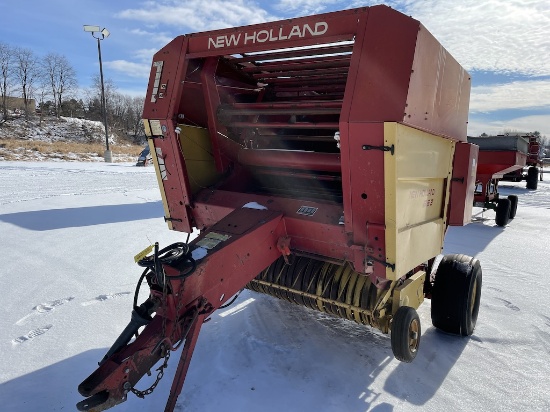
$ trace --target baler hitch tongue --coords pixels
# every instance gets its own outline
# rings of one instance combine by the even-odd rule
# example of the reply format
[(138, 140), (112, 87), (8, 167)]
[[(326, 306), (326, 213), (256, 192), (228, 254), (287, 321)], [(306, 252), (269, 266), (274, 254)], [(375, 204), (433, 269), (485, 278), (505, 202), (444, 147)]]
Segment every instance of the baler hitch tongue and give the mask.
[(104, 357), (99, 363), (100, 366), (109, 358), (128, 344), (134, 335), (136, 335), (138, 331), (142, 326), (146, 326), (152, 320), (151, 315), (158, 307), (160, 303), (156, 300), (152, 299), (148, 299), (138, 307), (132, 310), (131, 320), (127, 326), (111, 347)]
[[(171, 322), (167, 320), (158, 321), (159, 317), (150, 321), (151, 328), (145, 328), (135, 341), (129, 343), (125, 340), (141, 327), (141, 320), (135, 321), (136, 309), (132, 313), (132, 320), (100, 363), (100, 367), (78, 386), (80, 394), (88, 397), (76, 405), (78, 411), (100, 412), (111, 408), (127, 400), (127, 395), (130, 391), (140, 398), (152, 393), (162, 378), (172, 350), (176, 350), (180, 345), (184, 344), (182, 355), (174, 383), (182, 381), (180, 376), (182, 368), (187, 368), (191, 357), (191, 353), (200, 330), (200, 324), (204, 316), (210, 313), (209, 307), (202, 299), (198, 306), (192, 308), (183, 315), (178, 322)], [(150, 370), (163, 358), (163, 363), (155, 369), (157, 373), (155, 381), (147, 389), (139, 390), (134, 387), (145, 374), (151, 375)], [(167, 405), (166, 410), (172, 412), (178, 392), (173, 384), (172, 389), (168, 403), (173, 402), (172, 407)], [(181, 337), (174, 343), (171, 338), (174, 334)], [(163, 331), (167, 336), (162, 336)]]
[[(274, 261), (282, 254), (275, 246), (278, 238), (283, 238), (282, 214), (277, 212), (244, 208), (232, 212), (210, 231), (206, 230), (189, 244), (175, 243), (161, 250), (156, 245), (154, 255), (137, 261), (139, 265), (147, 267), (138, 283), (131, 320), (101, 361), (98, 368), (78, 386), (79, 393), (88, 398), (77, 405), (78, 410), (100, 412), (126, 401), (129, 391), (141, 398), (152, 393), (163, 376), (171, 352), (183, 347), (165, 410), (169, 412), (173, 411), (184, 381), (201, 327), (207, 317), (240, 290), (264, 268), (264, 258)], [(134, 386), (160, 361), (164, 361), (156, 368), (157, 376), (148, 389), (139, 390)], [(150, 289), (149, 298), (138, 307), (136, 302), (142, 280), (146, 278)], [(238, 269), (224, 282), (220, 282), (218, 272), (224, 263)], [(251, 256), (241, 251), (250, 250), (254, 247), (260, 252)], [(215, 243), (217, 247), (205, 248)], [(223, 232), (221, 228), (232, 231)]]
[(80, 402), (76, 405), (78, 411), (94, 411), (98, 412), (106, 409), (93, 409), (99, 407), (107, 401), (109, 397), (109, 393), (105, 390), (98, 393)]

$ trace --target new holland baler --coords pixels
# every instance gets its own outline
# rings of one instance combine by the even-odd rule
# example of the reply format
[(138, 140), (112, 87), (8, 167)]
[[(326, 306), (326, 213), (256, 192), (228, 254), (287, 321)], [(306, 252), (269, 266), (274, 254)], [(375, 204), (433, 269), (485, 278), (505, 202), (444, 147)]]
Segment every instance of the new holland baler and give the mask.
[[(179, 36), (154, 55), (143, 115), (169, 229), (182, 232), (181, 243), (145, 250), (136, 260), (144, 268), (137, 290), (145, 280), (150, 290), (148, 300), (138, 305), (136, 293), (131, 321), (100, 363), (100, 367), (79, 385), (79, 392), (87, 398), (78, 404), (79, 410), (102, 411), (126, 400), (129, 391), (141, 397), (155, 390), (172, 350), (183, 348), (165, 411), (174, 410), (200, 330), (206, 319), (245, 287), (388, 332), (395, 358), (411, 363), (419, 348), (422, 327), (416, 310), (425, 298), (431, 298), (432, 325), (444, 331), (467, 337), (474, 331), (480, 302), (482, 274), (478, 259), (463, 255), (445, 255), (435, 269), (448, 225), (464, 225), (471, 219), (478, 147), (467, 142), (466, 132), (470, 86), (470, 76), (419, 22), (386, 6), (374, 6), (268, 23)], [(153, 386), (138, 391), (135, 384), (157, 363), (161, 363)], [(192, 242), (182, 241), (195, 228), (201, 232)]]

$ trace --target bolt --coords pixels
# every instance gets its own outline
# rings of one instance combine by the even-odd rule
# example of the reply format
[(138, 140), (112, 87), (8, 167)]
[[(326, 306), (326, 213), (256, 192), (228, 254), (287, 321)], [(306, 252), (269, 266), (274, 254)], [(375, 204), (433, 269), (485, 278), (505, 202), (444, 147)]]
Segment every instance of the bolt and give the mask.
[(127, 367), (124, 371), (125, 374), (128, 374), (130, 371), (129, 367), (128, 369)]

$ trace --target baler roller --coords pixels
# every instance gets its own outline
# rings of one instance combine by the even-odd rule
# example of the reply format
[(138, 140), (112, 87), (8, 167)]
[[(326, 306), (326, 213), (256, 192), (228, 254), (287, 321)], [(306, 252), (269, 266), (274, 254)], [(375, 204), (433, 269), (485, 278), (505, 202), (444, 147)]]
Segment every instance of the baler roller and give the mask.
[(343, 43), (343, 44), (331, 46), (319, 47), (307, 49), (289, 50), (284, 50), (273, 52), (247, 54), (249, 55), (243, 54), (243, 57), (233, 58), (231, 61), (235, 63), (240, 62), (250, 62), (267, 61), (280, 59), (297, 58), (302, 58), (305, 56), (317, 56), (325, 54), (333, 56), (338, 54), (349, 53), (353, 52), (353, 44), (347, 43)]
[(226, 126), (230, 127), (239, 128), (250, 128), (252, 129), (257, 128), (280, 129), (329, 129), (338, 130), (338, 123), (334, 122), (301, 122), (291, 123), (275, 122), (271, 123), (265, 122), (240, 122), (227, 122)]
[[(345, 83), (343, 82), (339, 84), (332, 84), (334, 83), (320, 85), (290, 86), (274, 86), (272, 90), (276, 93), (295, 92), (304, 92), (329, 93), (340, 94), (341, 92), (340, 101), (343, 96), (345, 89)], [(316, 100), (323, 99), (325, 95), (308, 95), (308, 102), (312, 102), (312, 99)]]
[(287, 264), (283, 258), (279, 259), (262, 272), (245, 287), (251, 290), (266, 294), (312, 309), (366, 325), (373, 325), (373, 318), (372, 314), (376, 304), (379, 292), (367, 276), (354, 271), (349, 262), (341, 265), (321, 261), (306, 257), (296, 256), (292, 264)]
[(307, 152), (284, 150), (241, 149), (238, 154), (238, 160), (240, 164), (251, 166), (256, 166), (280, 168), (286, 168), (310, 171), (335, 172), (340, 172), (341, 169), (340, 154), (325, 153)]
[(252, 77), (257, 80), (265, 80), (269, 82), (271, 79), (283, 77), (302, 78), (307, 77), (313, 75), (321, 76), (347, 74), (350, 67), (346, 66), (344, 67), (339, 67), (335, 68), (331, 67), (319, 69), (307, 69), (287, 71), (273, 71), (256, 73), (252, 74)]
[(333, 59), (314, 57), (315, 58), (286, 61), (280, 61), (265, 63), (258, 63), (257, 65), (249, 67), (244, 67), (242, 71), (250, 73), (258, 73), (264, 71), (274, 72), (281, 71), (292, 71), (296, 70), (300, 71), (316, 69), (343, 67), (349, 67), (351, 58), (351, 54), (340, 58)]
[(267, 103), (237, 103), (229, 105), (220, 105), (218, 109), (218, 117), (224, 116), (243, 115), (278, 115), (282, 114), (309, 115), (314, 115), (319, 114), (323, 115), (330, 114), (340, 114), (342, 103), (341, 101), (332, 101), (328, 102), (319, 102), (313, 103), (307, 102), (303, 103), (289, 102)]
[(298, 77), (284, 77), (268, 79), (269, 84), (279, 84), (290, 85), (288, 84), (307, 85), (330, 84), (345, 83), (347, 80), (347, 74), (332, 74), (328, 75), (318, 75)]

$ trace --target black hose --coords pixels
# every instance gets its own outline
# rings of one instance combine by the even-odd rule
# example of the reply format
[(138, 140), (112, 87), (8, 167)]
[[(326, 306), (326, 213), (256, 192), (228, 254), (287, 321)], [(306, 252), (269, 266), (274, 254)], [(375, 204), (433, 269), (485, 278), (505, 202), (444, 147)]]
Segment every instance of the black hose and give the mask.
[(138, 308), (137, 302), (140, 288), (143, 280), (147, 274), (149, 270), (149, 268), (146, 268), (143, 272), (138, 281), (134, 294), (133, 306), (134, 310)]

